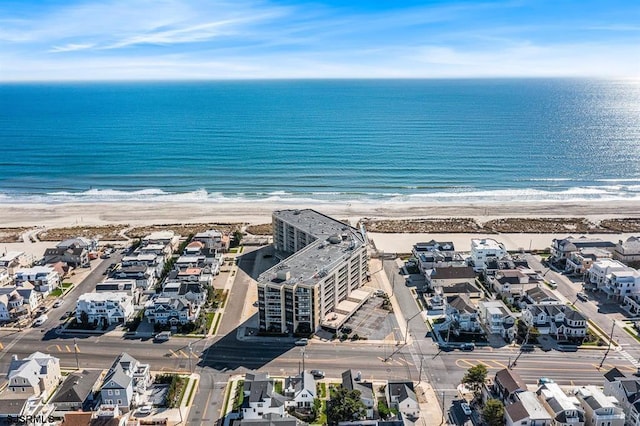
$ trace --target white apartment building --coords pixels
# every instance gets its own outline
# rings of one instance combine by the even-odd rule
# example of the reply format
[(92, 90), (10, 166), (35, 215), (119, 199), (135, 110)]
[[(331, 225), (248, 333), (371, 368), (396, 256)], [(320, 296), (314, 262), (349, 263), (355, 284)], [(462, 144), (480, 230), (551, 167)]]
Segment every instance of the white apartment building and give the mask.
[(55, 269), (49, 266), (37, 266), (29, 268), (22, 268), (15, 270), (15, 274), (14, 277), (16, 285), (26, 282), (30, 282), (38, 292), (42, 293), (45, 296), (58, 287), (60, 283), (61, 277)]
[(489, 261), (497, 260), (509, 256), (504, 244), (500, 243), (493, 239), (487, 238), (481, 239), (471, 239), (471, 259), (473, 262), (475, 272), (483, 271)]
[(86, 293), (79, 296), (76, 306), (76, 320), (82, 323), (83, 312), (86, 312), (88, 320), (90, 324), (102, 324), (106, 322), (108, 325), (126, 322), (134, 313), (133, 297), (123, 292), (102, 292), (100, 293)]
[(317, 330), (325, 317), (332, 313), (339, 303), (347, 299), (352, 292), (362, 286), (367, 277), (368, 267), (366, 235), (361, 231), (313, 210), (277, 210), (272, 215), (274, 247), (279, 256), (286, 257), (282, 262), (258, 276), (258, 294), (260, 330), (285, 333), (290, 332), (308, 333)]
[(623, 264), (616, 260), (606, 259), (594, 263), (589, 271), (589, 276), (592, 283), (596, 284), (598, 288), (606, 293), (608, 298), (612, 298), (618, 300), (628, 296), (640, 295), (640, 272)]

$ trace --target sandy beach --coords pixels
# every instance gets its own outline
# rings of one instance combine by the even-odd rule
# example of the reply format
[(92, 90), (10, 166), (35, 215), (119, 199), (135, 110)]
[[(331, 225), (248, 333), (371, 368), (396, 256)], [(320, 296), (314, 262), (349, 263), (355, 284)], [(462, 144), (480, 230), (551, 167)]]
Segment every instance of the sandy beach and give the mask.
[[(607, 201), (575, 203), (551, 202), (544, 203), (534, 202), (487, 204), (461, 204), (457, 205), (392, 203), (319, 203), (302, 205), (279, 203), (231, 203), (227, 204), (201, 203), (85, 203), (63, 204), (0, 204), (0, 227), (40, 227), (54, 228), (116, 224), (134, 226), (158, 224), (197, 223), (230, 223), (263, 224), (271, 222), (271, 212), (276, 209), (299, 208), (312, 208), (341, 220), (348, 219), (352, 225), (364, 218), (383, 219), (454, 218), (471, 218), (481, 224), (496, 218), (584, 217), (595, 223), (608, 218), (627, 218), (640, 217), (640, 202)], [(470, 247), (470, 238), (489, 237), (499, 239), (511, 250), (526, 249), (542, 249), (549, 246), (553, 238), (563, 238), (569, 235), (577, 236), (575, 232), (551, 233), (511, 233), (493, 234), (473, 233), (370, 233), (377, 248), (386, 252), (407, 253), (415, 242), (433, 239), (454, 242), (458, 250), (465, 251)], [(44, 243), (4, 243), (5, 250), (25, 250), (41, 256)], [(614, 241), (639, 233), (589, 234)]]

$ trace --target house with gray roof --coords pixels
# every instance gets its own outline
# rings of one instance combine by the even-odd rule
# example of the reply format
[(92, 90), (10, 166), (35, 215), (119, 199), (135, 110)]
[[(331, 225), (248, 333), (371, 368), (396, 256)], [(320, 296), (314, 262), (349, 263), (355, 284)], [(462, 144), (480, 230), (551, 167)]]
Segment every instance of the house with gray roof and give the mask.
[(563, 239), (553, 239), (551, 247), (551, 256), (554, 261), (564, 260), (570, 257), (572, 253), (576, 252), (584, 248), (597, 248), (604, 249), (612, 253), (615, 252), (616, 244), (610, 241), (605, 241), (598, 238), (588, 238), (584, 236), (577, 238), (570, 236)]
[(94, 402), (94, 397), (100, 389), (99, 384), (102, 373), (99, 371), (93, 371), (83, 370), (85, 371), (74, 372), (68, 375), (51, 400), (50, 403), (54, 405), (56, 412), (91, 410)]
[(604, 374), (604, 380), (603, 391), (604, 395), (613, 397), (617, 400), (625, 415), (627, 425), (640, 426), (640, 378), (633, 376), (628, 376), (615, 367)]
[(572, 309), (566, 305), (560, 302), (552, 304), (534, 304), (528, 305), (523, 309), (521, 318), (526, 323), (528, 327), (536, 327), (541, 334), (546, 334), (555, 335), (558, 339), (562, 338), (569, 339), (580, 339), (586, 336), (587, 328), (587, 318), (581, 313)]
[(246, 373), (243, 388), (244, 397), (241, 409), (241, 415), (244, 420), (262, 420), (264, 415), (273, 414), (281, 416), (285, 416), (285, 397), (275, 391), (274, 380), (265, 373)]
[(545, 409), (537, 398), (534, 392), (525, 391), (516, 394), (516, 401), (505, 406), (505, 426), (519, 426), (523, 425), (532, 426), (550, 426), (554, 423), (551, 414)]
[(308, 371), (302, 371), (299, 375), (285, 378), (284, 395), (287, 399), (285, 403), (285, 408), (293, 407), (300, 410), (310, 410), (313, 406), (314, 399), (317, 397), (316, 384), (315, 378)]
[(602, 425), (606, 424), (609, 426), (624, 426), (625, 422), (625, 415), (623, 410), (619, 405), (617, 400), (613, 397), (607, 396), (596, 386), (584, 386), (575, 389), (574, 393), (580, 402), (585, 412), (586, 419), (586, 423), (590, 425)]
[(150, 381), (150, 373), (148, 364), (142, 364), (137, 360), (128, 354), (124, 352), (117, 357), (105, 376), (100, 391), (100, 395), (102, 404), (109, 405), (116, 405), (123, 411), (128, 411), (132, 405), (136, 404), (138, 399), (138, 395), (144, 392)]
[(234, 421), (233, 426), (243, 426), (245, 425), (250, 426), (306, 426), (309, 424), (291, 416), (283, 416), (279, 414), (273, 413), (263, 414), (262, 418), (254, 419), (241, 419)]
[(47, 354), (39, 352), (35, 352), (23, 359), (19, 359), (15, 354), (12, 358), (9, 367), (7, 377), (9, 381), (6, 392), (17, 397), (28, 397), (33, 395), (46, 398), (53, 392), (60, 382), (61, 378), (60, 365), (59, 359)]
[(554, 425), (561, 426), (585, 426), (585, 414), (578, 400), (575, 396), (570, 396), (563, 392), (557, 383), (547, 383), (540, 386), (536, 393), (538, 399), (545, 408), (553, 417)]
[(349, 390), (358, 390), (360, 393), (360, 398), (366, 408), (366, 418), (372, 419), (374, 414), (373, 409), (377, 404), (372, 383), (361, 381), (361, 374), (351, 370), (347, 370), (342, 373), (342, 386)]
[(457, 325), (456, 329), (461, 331), (470, 332), (477, 332), (481, 330), (477, 308), (466, 295), (456, 295), (458, 296), (447, 297), (445, 305), (445, 313), (448, 320), (452, 321)]
[(414, 390), (413, 382), (397, 381), (389, 381), (385, 389), (386, 397), (388, 402), (388, 406), (397, 410), (403, 415), (401, 416), (414, 420), (420, 417), (420, 409), (418, 400)]
[(527, 385), (521, 377), (516, 371), (506, 368), (501, 370), (496, 373), (493, 384), (493, 392), (506, 404), (516, 401), (516, 397), (518, 393), (523, 392), (527, 390)]

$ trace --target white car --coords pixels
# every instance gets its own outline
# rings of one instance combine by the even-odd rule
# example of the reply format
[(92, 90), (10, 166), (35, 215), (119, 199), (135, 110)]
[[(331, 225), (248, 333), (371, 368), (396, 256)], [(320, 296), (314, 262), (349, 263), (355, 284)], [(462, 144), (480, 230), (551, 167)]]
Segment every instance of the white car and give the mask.
[(147, 415), (151, 413), (152, 411), (152, 406), (150, 405), (145, 405), (137, 409), (138, 414), (145, 415)]
[(461, 408), (464, 413), (464, 414), (468, 416), (472, 414), (472, 411), (469, 404), (467, 403), (462, 403), (461, 406)]
[(154, 340), (158, 342), (161, 342), (170, 340), (171, 336), (171, 332), (169, 331), (164, 331), (159, 333), (154, 336)]
[(295, 340), (295, 345), (298, 346), (306, 346), (308, 344), (308, 340), (307, 338), (303, 338), (296, 341)]

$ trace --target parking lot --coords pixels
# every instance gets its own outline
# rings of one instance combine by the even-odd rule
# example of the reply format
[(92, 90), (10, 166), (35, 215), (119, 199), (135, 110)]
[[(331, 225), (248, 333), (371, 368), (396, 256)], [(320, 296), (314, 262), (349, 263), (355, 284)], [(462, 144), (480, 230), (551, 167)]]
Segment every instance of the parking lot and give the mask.
[(370, 340), (383, 340), (391, 335), (395, 331), (397, 335), (391, 336), (393, 340), (399, 340), (403, 338), (400, 334), (396, 320), (393, 313), (381, 307), (385, 298), (378, 296), (373, 296), (344, 324), (343, 328), (350, 328), (352, 331), (350, 336), (357, 335), (361, 337), (365, 337)]

